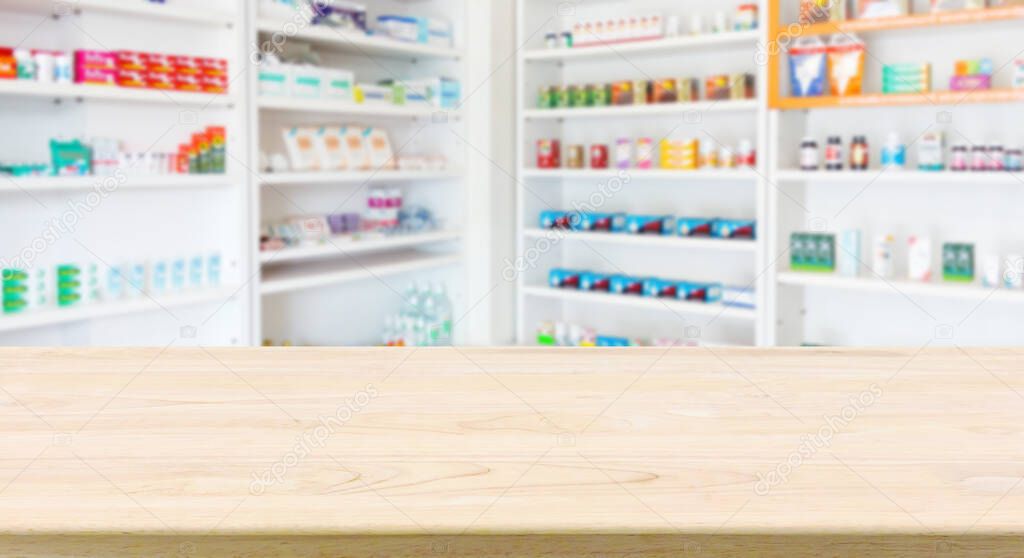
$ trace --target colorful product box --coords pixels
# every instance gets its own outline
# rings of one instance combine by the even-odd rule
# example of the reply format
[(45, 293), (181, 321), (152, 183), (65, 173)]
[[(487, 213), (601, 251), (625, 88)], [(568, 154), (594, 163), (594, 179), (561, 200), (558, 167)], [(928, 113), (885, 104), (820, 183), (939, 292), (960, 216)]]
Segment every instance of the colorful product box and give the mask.
[(631, 234), (648, 234), (669, 235), (673, 234), (674, 228), (674, 217), (668, 216), (628, 215), (625, 219), (625, 231)]
[(975, 253), (973, 244), (959, 243), (944, 243), (942, 251), (942, 264), (943, 278), (946, 281), (961, 282), (973, 282), (975, 275)]
[(186, 92), (199, 92), (202, 90), (202, 86), (199, 75), (194, 74), (189, 74), (175, 73), (174, 78), (175, 90)]
[(554, 268), (549, 271), (549, 286), (556, 288), (569, 288), (576, 289), (580, 288), (581, 278), (582, 272), (560, 268)]
[(678, 235), (684, 237), (711, 236), (713, 228), (713, 224), (714, 220), (702, 218), (678, 218), (676, 230)]
[(574, 228), (579, 222), (580, 218), (578, 213), (572, 212), (549, 210), (541, 211), (540, 220), (540, 227), (543, 229), (563, 229), (568, 230)]
[(208, 93), (222, 94), (227, 92), (228, 86), (228, 79), (226, 76), (206, 75), (199, 76), (199, 83), (202, 91)]
[(0, 48), (0, 79), (17, 79), (17, 61), (14, 55), (13, 49), (9, 48)]
[(596, 347), (626, 347), (633, 346), (632, 342), (628, 338), (620, 337), (600, 335), (596, 337)]
[(119, 50), (114, 52), (116, 66), (119, 70), (146, 71), (147, 69), (146, 53), (134, 51)]
[(721, 301), (722, 295), (722, 286), (718, 283), (710, 283), (688, 282), (685, 281), (676, 283), (676, 296), (677, 300), (696, 301), (708, 303), (713, 303)]
[(134, 88), (147, 88), (147, 74), (145, 70), (125, 69), (119, 67), (116, 71), (116, 82), (119, 87)]
[(144, 73), (146, 85), (149, 89), (170, 90), (174, 90), (176, 86), (174, 75), (170, 73), (150, 71)]
[(669, 281), (657, 278), (651, 278), (643, 280), (643, 295), (648, 297), (657, 298), (676, 298), (678, 290), (678, 282), (674, 281)]
[(199, 60), (198, 58), (190, 56), (178, 55), (173, 55), (169, 56), (170, 62), (174, 69), (174, 73), (178, 75), (193, 75), (197, 76), (202, 73)]
[(228, 63), (226, 59), (216, 58), (201, 57), (196, 60), (201, 74), (207, 76), (228, 77)]
[(756, 222), (752, 220), (716, 219), (712, 223), (711, 236), (724, 239), (754, 239), (756, 236)]
[(580, 275), (580, 282), (579, 286), (581, 290), (588, 291), (599, 291), (608, 292), (610, 289), (611, 276), (607, 274), (592, 272), (585, 272)]
[(835, 272), (835, 261), (836, 247), (834, 234), (793, 232), (790, 239), (790, 265), (792, 270), (796, 271), (819, 272)]
[(615, 275), (611, 277), (610, 286), (610, 291), (615, 294), (630, 295), (642, 295), (644, 292), (644, 278), (624, 275)]
[(581, 213), (576, 230), (588, 232), (620, 232), (624, 231), (627, 225), (627, 218), (625, 214), (621, 213)]
[(156, 73), (171, 74), (175, 71), (170, 55), (155, 53), (143, 53), (143, 62), (147, 71)]
[(118, 84), (118, 70), (111, 68), (100, 68), (82, 67), (75, 70), (75, 83), (81, 84), (98, 85), (107, 85), (114, 86)]

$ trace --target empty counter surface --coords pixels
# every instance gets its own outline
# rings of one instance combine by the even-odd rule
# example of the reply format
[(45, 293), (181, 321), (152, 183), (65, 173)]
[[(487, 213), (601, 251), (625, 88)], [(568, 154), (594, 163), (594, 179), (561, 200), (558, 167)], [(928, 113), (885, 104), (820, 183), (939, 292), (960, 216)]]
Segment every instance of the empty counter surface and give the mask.
[(466, 349), (17, 349), (0, 349), (0, 555), (7, 556), (499, 556), (1024, 556), (1024, 350), (998, 349)]

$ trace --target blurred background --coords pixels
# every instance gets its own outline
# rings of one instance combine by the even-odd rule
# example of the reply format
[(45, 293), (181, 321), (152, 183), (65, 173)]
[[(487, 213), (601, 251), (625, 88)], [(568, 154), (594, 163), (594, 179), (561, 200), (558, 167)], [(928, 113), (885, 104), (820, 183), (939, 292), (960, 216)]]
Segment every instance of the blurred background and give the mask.
[(1017, 345), (1024, 341), (1017, 316), (1024, 308), (1024, 131), (1024, 2), (1015, 0), (631, 0), (365, 0), (78, 0), (56, 1), (0, 0), (0, 263), (4, 296), (0, 345), (409, 346), (477, 345), (578, 346), (842, 346)]

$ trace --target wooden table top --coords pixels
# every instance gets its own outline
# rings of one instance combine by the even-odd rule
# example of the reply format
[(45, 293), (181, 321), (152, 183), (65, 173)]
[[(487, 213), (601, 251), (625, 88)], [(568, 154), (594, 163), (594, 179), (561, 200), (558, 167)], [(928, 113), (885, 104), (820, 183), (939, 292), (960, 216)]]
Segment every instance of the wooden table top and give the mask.
[(1024, 534), (1024, 350), (998, 349), (628, 349), (13, 349), (0, 349), (0, 535), (138, 533), (361, 535), (396, 534), (768, 533)]

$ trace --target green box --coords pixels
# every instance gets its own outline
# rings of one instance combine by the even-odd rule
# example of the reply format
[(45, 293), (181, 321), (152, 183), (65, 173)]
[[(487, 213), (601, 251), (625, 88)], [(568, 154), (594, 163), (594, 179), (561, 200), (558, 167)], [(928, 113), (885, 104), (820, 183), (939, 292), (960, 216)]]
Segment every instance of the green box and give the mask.
[(836, 240), (834, 234), (822, 233), (793, 232), (790, 239), (790, 266), (793, 271), (830, 273), (835, 271), (836, 255)]
[(943, 277), (944, 281), (971, 283), (975, 280), (975, 252), (973, 244), (963, 243), (944, 243), (942, 251), (942, 265)]

